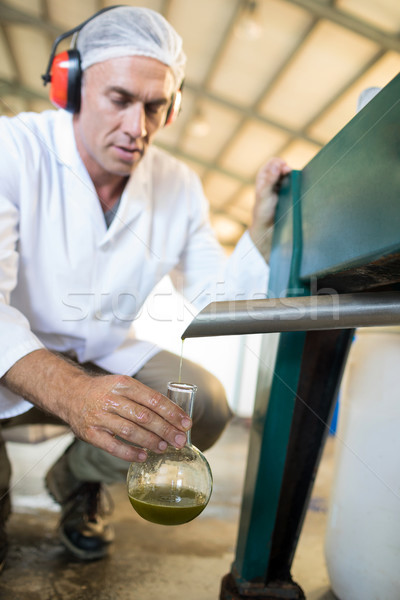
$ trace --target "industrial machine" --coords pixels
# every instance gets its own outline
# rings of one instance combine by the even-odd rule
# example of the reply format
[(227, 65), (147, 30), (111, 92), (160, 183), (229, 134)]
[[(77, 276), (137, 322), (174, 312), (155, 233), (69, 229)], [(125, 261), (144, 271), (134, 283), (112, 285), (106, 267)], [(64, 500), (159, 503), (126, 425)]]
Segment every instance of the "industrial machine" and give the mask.
[(270, 264), (271, 270), (267, 300), (216, 303), (205, 308), (188, 327), (182, 337), (190, 337), (247, 333), (268, 333), (262, 347), (236, 553), (231, 570), (222, 580), (220, 600), (252, 599), (257, 600), (300, 599), (305, 597), (300, 585), (291, 579), (291, 566), (323, 448), (355, 327), (400, 324), (400, 77), (399, 74), (321, 150), (302, 171), (295, 171), (283, 183), (280, 193)]

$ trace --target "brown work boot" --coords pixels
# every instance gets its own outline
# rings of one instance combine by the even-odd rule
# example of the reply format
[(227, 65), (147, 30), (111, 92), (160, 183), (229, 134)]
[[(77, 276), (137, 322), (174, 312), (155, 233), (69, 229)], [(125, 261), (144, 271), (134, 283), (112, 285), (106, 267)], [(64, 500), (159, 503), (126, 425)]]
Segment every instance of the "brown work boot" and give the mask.
[(106, 518), (111, 512), (111, 498), (105, 496), (105, 487), (99, 482), (83, 482), (76, 479), (70, 471), (65, 453), (48, 472), (45, 479), (47, 488), (50, 494), (61, 506), (61, 518), (59, 526), (59, 535), (64, 544), (73, 555), (82, 560), (91, 560), (105, 557), (109, 552), (111, 544), (114, 539), (114, 532), (112, 527)]

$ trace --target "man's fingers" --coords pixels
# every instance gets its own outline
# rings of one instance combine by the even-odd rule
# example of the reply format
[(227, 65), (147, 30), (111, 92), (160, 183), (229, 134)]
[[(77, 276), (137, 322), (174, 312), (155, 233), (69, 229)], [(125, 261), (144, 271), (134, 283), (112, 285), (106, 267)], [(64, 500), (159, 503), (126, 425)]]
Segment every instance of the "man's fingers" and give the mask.
[(135, 422), (134, 417), (130, 419), (123, 418), (116, 414), (107, 414), (107, 420), (104, 424), (104, 428), (126, 441), (157, 452), (163, 452), (169, 444), (177, 448), (181, 448), (185, 445), (187, 440), (186, 435), (166, 422), (153, 412), (150, 422), (149, 420), (144, 427), (143, 422)]
[(93, 378), (85, 392), (83, 410), (75, 411), (70, 421), (71, 427), (80, 438), (104, 449), (111, 454), (127, 460), (137, 460), (138, 451), (124, 448), (124, 444), (118, 437), (127, 442), (125, 446), (132, 444), (158, 452), (164, 452), (169, 444), (177, 448), (183, 448), (187, 441), (186, 432), (191, 427), (192, 421), (181, 408), (161, 394), (127, 376), (108, 375)]
[(133, 446), (125, 443), (119, 440), (110, 433), (100, 429), (92, 429), (89, 434), (86, 441), (89, 443), (106, 451), (110, 454), (116, 457), (124, 460), (128, 462), (144, 462), (147, 457), (146, 451), (142, 448)]
[(277, 193), (282, 178), (292, 170), (283, 159), (277, 158), (273, 158), (264, 165), (259, 171), (257, 175), (255, 188), (256, 196), (256, 200), (255, 209), (257, 210), (257, 204), (259, 204), (267, 201), (266, 210), (267, 208), (267, 216), (269, 220), (271, 210), (275, 209), (277, 198)]
[[(155, 391), (134, 379), (129, 377), (123, 377), (111, 391), (114, 396), (114, 400), (111, 404), (120, 404), (120, 410), (123, 406), (123, 416), (136, 422), (141, 422), (145, 427), (154, 414), (159, 415), (162, 419), (171, 424), (181, 431), (188, 431), (192, 425), (192, 421), (183, 410), (165, 396)], [(126, 398), (132, 401), (132, 403), (121, 403), (115, 399), (119, 396)], [(147, 410), (140, 410), (139, 404), (140, 405)]]

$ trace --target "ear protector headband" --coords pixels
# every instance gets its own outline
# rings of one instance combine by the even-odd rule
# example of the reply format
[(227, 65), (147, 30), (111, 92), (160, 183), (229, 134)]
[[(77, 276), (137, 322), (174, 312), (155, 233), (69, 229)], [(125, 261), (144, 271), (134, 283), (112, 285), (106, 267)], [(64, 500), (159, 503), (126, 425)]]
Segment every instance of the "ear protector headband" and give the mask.
[[(110, 6), (102, 9), (80, 24), (72, 29), (57, 37), (53, 44), (46, 72), (42, 77), (45, 86), (50, 82), (50, 100), (57, 108), (61, 108), (70, 112), (75, 113), (79, 112), (80, 108), (82, 74), (80, 54), (76, 48), (72, 49), (56, 54), (57, 48), (61, 41), (77, 33), (89, 22), (102, 13), (120, 6)], [(171, 124), (176, 118), (180, 111), (182, 95), (183, 83), (172, 97), (166, 116), (165, 125)]]

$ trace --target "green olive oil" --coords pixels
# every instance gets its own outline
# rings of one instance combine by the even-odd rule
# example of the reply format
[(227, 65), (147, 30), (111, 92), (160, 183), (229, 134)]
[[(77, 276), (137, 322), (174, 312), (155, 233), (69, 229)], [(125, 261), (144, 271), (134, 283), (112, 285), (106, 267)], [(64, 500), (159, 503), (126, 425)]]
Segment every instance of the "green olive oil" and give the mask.
[(171, 491), (169, 486), (160, 486), (156, 492), (153, 490), (139, 490), (135, 497), (129, 496), (130, 501), (133, 507), (140, 516), (148, 521), (163, 525), (177, 525), (189, 522), (195, 518), (203, 511), (207, 504), (204, 495), (188, 488), (182, 488), (171, 496)]

